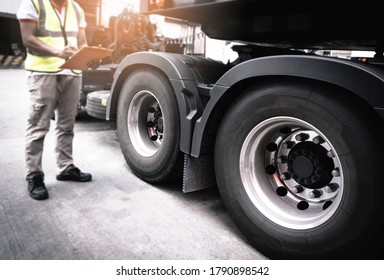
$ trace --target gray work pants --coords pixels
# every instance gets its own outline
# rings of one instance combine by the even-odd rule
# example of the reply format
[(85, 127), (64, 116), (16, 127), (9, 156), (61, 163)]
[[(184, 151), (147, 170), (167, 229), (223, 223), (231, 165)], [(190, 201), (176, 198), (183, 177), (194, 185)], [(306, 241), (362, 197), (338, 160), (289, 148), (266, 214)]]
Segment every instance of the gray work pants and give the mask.
[(26, 145), (25, 149), (26, 169), (26, 178), (27, 180), (38, 174), (44, 174), (42, 166), (42, 160), (44, 144), (44, 139), (50, 128), (50, 123), (54, 112), (56, 112), (56, 125), (55, 130), (56, 140), (55, 157), (56, 155), (57, 172), (60, 172), (73, 163), (73, 159), (72, 155), (73, 149), (74, 127), (75, 120), (78, 110), (78, 104), (80, 96), (81, 79), (79, 76), (63, 75), (32, 75), (28, 77), (28, 84), (30, 96), (30, 101), (29, 114), (26, 133)]

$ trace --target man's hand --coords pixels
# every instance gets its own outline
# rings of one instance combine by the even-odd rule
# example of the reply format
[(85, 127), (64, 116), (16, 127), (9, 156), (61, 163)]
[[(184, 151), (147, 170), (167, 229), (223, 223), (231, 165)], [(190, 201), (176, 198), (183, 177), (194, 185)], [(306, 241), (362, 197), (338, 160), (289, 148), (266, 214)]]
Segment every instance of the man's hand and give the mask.
[(74, 55), (78, 50), (78, 48), (74, 46), (70, 45), (66, 45), (65, 48), (58, 52), (57, 56), (63, 59), (67, 59)]
[(87, 63), (87, 66), (92, 69), (95, 69), (99, 67), (101, 63), (101, 61), (97, 59), (93, 60), (92, 60)]

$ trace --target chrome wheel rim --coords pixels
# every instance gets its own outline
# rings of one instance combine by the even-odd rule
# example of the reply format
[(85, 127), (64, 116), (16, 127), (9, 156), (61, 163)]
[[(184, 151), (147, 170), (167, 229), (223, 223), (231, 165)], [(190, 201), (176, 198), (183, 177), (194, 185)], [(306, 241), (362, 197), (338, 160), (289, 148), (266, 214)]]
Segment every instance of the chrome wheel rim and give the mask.
[(154, 94), (146, 90), (141, 90), (133, 98), (128, 109), (127, 123), (130, 140), (136, 151), (143, 157), (150, 157), (156, 154), (162, 144), (164, 131), (164, 125), (162, 111), (158, 101)]
[(340, 204), (344, 186), (344, 178), (341, 163), (337, 152), (331, 143), (322, 132), (310, 124), (297, 118), (283, 116), (268, 119), (254, 127), (247, 136), (242, 146), (239, 163), (241, 178), (248, 197), (256, 208), (268, 219), (281, 226), (292, 229), (311, 229), (324, 223), (332, 217)]

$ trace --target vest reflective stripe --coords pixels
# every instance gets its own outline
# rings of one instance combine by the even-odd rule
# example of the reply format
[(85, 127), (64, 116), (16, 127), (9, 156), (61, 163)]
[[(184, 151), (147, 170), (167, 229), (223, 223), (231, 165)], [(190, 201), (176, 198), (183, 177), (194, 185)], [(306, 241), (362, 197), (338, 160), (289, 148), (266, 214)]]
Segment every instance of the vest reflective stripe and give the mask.
[[(32, 0), (39, 16), (37, 35), (38, 39), (51, 46), (58, 49), (62, 49), (65, 45), (65, 41), (59, 17), (51, 3), (50, 0)], [(52, 73), (61, 71), (60, 67), (66, 60), (56, 57), (48, 56), (40, 54), (38, 52), (27, 49), (27, 57), (25, 63), (25, 68), (28, 70), (38, 72), (45, 72)], [(76, 3), (72, 2), (72, 0), (68, 0), (66, 11), (65, 26), (65, 32), (69, 44), (77, 46), (77, 38), (79, 30), (80, 16), (80, 11), (79, 11)]]

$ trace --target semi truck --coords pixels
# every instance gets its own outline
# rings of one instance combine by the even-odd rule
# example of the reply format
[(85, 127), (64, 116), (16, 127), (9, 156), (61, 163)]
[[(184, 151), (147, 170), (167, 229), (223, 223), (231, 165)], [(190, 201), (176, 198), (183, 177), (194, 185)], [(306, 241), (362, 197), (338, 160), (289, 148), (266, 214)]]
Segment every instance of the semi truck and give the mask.
[[(381, 176), (384, 171), (384, 79), (383, 56), (384, 43), (379, 11), (373, 1), (364, 1), (364, 8), (348, 3), (295, 1), (245, 0), (145, 0), (141, 6), (143, 14), (154, 14), (199, 24), (204, 34), (210, 38), (236, 43), (233, 49), (239, 54), (236, 60), (225, 63), (198, 55), (160, 51), (140, 51), (126, 55), (114, 68), (110, 87), (104, 100), (106, 119), (116, 121), (120, 147), (128, 166), (136, 176), (152, 184), (182, 179), (182, 190), (186, 193), (210, 187), (217, 187), (229, 215), (250, 244), (269, 259), (375, 259), (383, 257), (384, 215), (384, 187)], [(352, 59), (329, 56), (329, 50), (354, 50), (374, 52), (375, 56)]]

